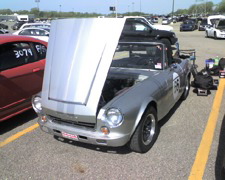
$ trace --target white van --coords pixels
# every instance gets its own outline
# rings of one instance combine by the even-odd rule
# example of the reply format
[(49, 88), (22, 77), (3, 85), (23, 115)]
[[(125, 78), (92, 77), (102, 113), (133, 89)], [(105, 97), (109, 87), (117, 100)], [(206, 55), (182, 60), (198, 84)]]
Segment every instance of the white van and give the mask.
[(29, 16), (27, 15), (17, 15), (17, 20), (19, 21), (23, 21), (28, 22), (29, 20)]

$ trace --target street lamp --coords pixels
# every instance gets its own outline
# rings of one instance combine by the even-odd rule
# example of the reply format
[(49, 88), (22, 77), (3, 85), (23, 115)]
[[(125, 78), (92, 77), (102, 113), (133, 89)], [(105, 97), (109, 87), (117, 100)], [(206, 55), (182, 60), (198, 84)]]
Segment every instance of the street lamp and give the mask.
[(140, 1), (140, 15), (142, 11), (142, 8), (141, 5), (142, 7), (141, 0)]
[(132, 12), (134, 12), (134, 4), (136, 3), (132, 2)]
[(118, 4), (117, 0), (115, 0), (115, 7), (116, 19), (117, 17), (117, 2)]
[(35, 1), (37, 4), (38, 15), (39, 17), (39, 11), (40, 13), (39, 8), (39, 4), (40, 0), (35, 0)]
[(172, 21), (173, 23), (173, 19), (174, 9), (174, 0), (173, 0), (172, 7)]
[(37, 2), (37, 8), (39, 12), (39, 4), (40, 0), (35, 0), (36, 4)]

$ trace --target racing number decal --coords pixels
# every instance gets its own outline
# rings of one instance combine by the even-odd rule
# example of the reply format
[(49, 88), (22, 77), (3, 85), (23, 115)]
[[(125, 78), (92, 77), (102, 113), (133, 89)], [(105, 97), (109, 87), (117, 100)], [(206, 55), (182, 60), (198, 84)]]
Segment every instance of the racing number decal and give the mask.
[(178, 74), (177, 73), (173, 73), (173, 95), (174, 99), (176, 99), (179, 93), (180, 87), (180, 78)]

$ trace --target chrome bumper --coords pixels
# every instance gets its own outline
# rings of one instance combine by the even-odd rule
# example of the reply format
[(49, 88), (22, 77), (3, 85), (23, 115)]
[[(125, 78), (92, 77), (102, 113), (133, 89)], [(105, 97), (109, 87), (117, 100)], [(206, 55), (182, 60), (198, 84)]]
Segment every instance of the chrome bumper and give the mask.
[(130, 134), (114, 133), (110, 132), (108, 135), (104, 135), (100, 130), (96, 129), (90, 129), (88, 128), (67, 126), (55, 123), (50, 120), (44, 123), (40, 121), (40, 117), (38, 120), (41, 130), (47, 133), (58, 136), (63, 138), (86, 143), (90, 144), (106, 146), (115, 147), (126, 145), (130, 138)]

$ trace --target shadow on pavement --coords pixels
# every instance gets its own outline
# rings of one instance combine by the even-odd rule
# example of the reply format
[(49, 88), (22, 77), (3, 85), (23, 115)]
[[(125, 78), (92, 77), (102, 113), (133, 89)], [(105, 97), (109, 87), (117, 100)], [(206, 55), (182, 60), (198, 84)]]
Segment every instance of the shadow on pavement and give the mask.
[(176, 110), (178, 109), (183, 101), (179, 100), (169, 112), (163, 119), (159, 121), (159, 126), (160, 128), (167, 123)]
[(218, 147), (216, 160), (215, 167), (215, 176), (216, 180), (225, 180), (225, 116), (224, 114), (223, 120), (221, 125), (219, 141)]
[(32, 110), (34, 109), (31, 109), (27, 111), (11, 118), (4, 121), (0, 122), (0, 135), (1, 135), (12, 130), (13, 129), (24, 124), (37, 117), (36, 113)]
[(105, 153), (120, 154), (128, 154), (132, 152), (127, 146), (117, 147), (100, 146), (89, 144), (84, 143), (76, 141), (74, 141), (66, 139), (56, 136), (54, 136), (55, 139), (62, 142), (67, 143), (72, 145), (81, 147), (87, 149), (98, 151), (105, 152)]

